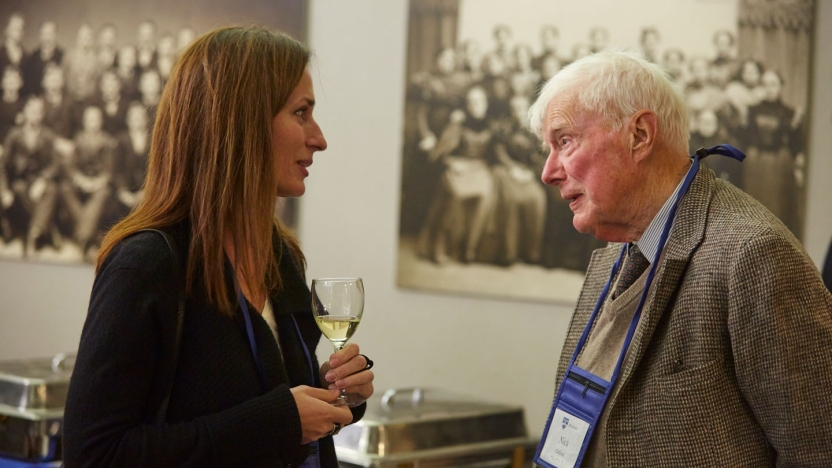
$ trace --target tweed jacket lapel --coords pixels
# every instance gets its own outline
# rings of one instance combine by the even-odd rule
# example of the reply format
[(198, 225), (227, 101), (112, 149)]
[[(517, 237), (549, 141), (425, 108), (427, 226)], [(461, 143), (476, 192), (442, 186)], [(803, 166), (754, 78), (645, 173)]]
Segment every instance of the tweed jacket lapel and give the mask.
[(687, 193), (682, 199), (676, 214), (675, 222), (668, 239), (664, 252), (660, 253), (658, 269), (642, 313), (642, 323), (634, 336), (629, 352), (631, 357), (626, 362), (621, 374), (621, 386), (623, 387), (631, 374), (642, 358), (649, 344), (664, 311), (671, 307), (693, 253), (703, 240), (709, 207), (714, 187), (715, 179), (713, 173), (701, 165)]
[(612, 267), (621, 249), (621, 244), (609, 244), (607, 247), (595, 250), (592, 255), (585, 279), (575, 310), (571, 319), (567, 335), (562, 350), (558, 365), (555, 384), (555, 397), (580, 338), (590, 318), (597, 301), (609, 276)]

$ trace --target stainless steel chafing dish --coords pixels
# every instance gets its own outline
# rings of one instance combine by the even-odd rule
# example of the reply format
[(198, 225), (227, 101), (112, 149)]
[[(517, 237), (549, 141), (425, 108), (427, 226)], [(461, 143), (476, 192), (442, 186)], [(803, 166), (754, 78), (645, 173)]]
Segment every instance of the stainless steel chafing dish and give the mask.
[(60, 354), (53, 358), (21, 360), (0, 362), (0, 457), (27, 460), (47, 461), (59, 459), (61, 454), (61, 438), (64, 407), (74, 359), (64, 354)]
[(334, 438), (338, 460), (343, 467), (495, 467), (513, 467), (530, 466), (538, 440), (527, 435), (523, 411), (520, 407), (480, 402), (437, 390), (415, 388), (389, 390), (380, 397), (370, 398), (364, 418), (355, 424), (344, 427)]

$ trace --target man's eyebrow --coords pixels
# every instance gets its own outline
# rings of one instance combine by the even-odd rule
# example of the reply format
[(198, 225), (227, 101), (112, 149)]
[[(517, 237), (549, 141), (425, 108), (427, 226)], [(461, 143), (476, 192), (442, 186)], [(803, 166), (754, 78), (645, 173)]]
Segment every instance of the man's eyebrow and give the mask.
[(547, 130), (547, 134), (552, 135), (562, 132), (565, 128), (567, 126), (563, 123), (560, 124), (556, 126), (550, 126)]
[(566, 131), (571, 127), (567, 121), (561, 121), (556, 124), (551, 126), (546, 129), (546, 135), (553, 137)]

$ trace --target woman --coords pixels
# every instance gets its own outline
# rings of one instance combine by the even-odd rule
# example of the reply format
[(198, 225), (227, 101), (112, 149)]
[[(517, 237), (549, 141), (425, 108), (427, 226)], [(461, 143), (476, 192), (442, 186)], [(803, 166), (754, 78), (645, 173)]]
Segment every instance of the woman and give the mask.
[(10, 130), (18, 124), (19, 115), (23, 109), (24, 101), (21, 97), (20, 91), (23, 85), (20, 70), (13, 66), (9, 66), (0, 71), (2, 77), (0, 80), (0, 139), (4, 139), (9, 134)]
[(416, 119), (418, 126), (419, 147), (422, 151), (429, 152), (436, 146), (437, 137), (449, 122), (451, 112), (463, 104), (466, 89), (470, 84), (470, 76), (457, 70), (457, 60), (455, 51), (449, 48), (441, 51), (437, 54), (435, 71), (428, 73), (419, 73), (413, 77), (412, 93), (418, 104)]
[(74, 137), (76, 120), (75, 113), (75, 105), (67, 96), (65, 90), (65, 78), (63, 68), (54, 64), (47, 64), (44, 70), (44, 77), (42, 81), (43, 93), (43, 97), (45, 108), (44, 125), (50, 128), (62, 139), (68, 140)]
[(726, 87), (725, 93), (729, 103), (735, 108), (738, 115), (737, 127), (731, 130), (738, 133), (739, 129), (748, 125), (748, 108), (758, 104), (764, 98), (765, 90), (761, 83), (761, 78), (763, 71), (763, 67), (761, 63), (752, 59), (747, 59), (742, 62), (737, 75)]
[(114, 137), (126, 129), (126, 118), (127, 108), (129, 101), (125, 99), (122, 93), (122, 85), (120, 80), (114, 70), (107, 70), (102, 73), (99, 82), (99, 96), (92, 102), (103, 111), (103, 130)]
[[(310, 295), (303, 273), (304, 258), (293, 235), (273, 217), (276, 196), (301, 196), (314, 152), (326, 149), (326, 141), (313, 117), (314, 95), (308, 70), (309, 50), (286, 35), (257, 28), (223, 28), (205, 34), (185, 50), (173, 70), (159, 106), (142, 199), (130, 215), (114, 227), (102, 241), (90, 303), (65, 408), (64, 457), (67, 468), (78, 466), (314, 466), (337, 467), (332, 439), (328, 435), (363, 415), (364, 404), (351, 408), (331, 406), (341, 387), (358, 400), (366, 400), (373, 391), (369, 361), (350, 344), (319, 368), (314, 353), (320, 334), (312, 316)], [(176, 346), (177, 301), (181, 292), (187, 292), (181, 342)], [(163, 229), (176, 241), (176, 256), (158, 233), (140, 231), (150, 228)]]
[(523, 95), (515, 95), (511, 100), (512, 117), (501, 124), (495, 133), (493, 175), (497, 197), (495, 212), (498, 246), (495, 262), (501, 265), (510, 265), (520, 260), (530, 264), (538, 263), (541, 255), (541, 247), (546, 210), (546, 193), (536, 173), (536, 163), (535, 158), (539, 152), (536, 141), (523, 126), (529, 110), (529, 98)]
[(19, 69), (26, 60), (27, 55), (22, 45), (22, 41), (24, 34), (24, 30), (25, 22), (23, 16), (17, 12), (13, 12), (10, 16), (4, 31), (5, 40), (0, 46), (0, 70), (12, 66)]
[(476, 261), (480, 243), (494, 205), (494, 183), (488, 164), (493, 152), (493, 133), (488, 120), (489, 101), (484, 89), (477, 85), (469, 90), (466, 97), (467, 113), (459, 109), (452, 113), (450, 122), (443, 132), (436, 146), (429, 156), (430, 161), (440, 163), (444, 168), (442, 177), (419, 235), (418, 254), (441, 265), (450, 257), (465, 263)]
[(541, 79), (540, 73), (533, 68), (533, 55), (531, 47), (527, 44), (522, 43), (515, 45), (514, 52), (514, 61), (515, 67), (510, 73), (510, 81), (513, 95), (520, 95), (529, 98), (533, 95)]
[(97, 106), (87, 106), (82, 113), (82, 129), (74, 138), (74, 153), (64, 161), (65, 179), (60, 183), (62, 199), (75, 227), (73, 236), (78, 248), (80, 259), (88, 258), (98, 240), (99, 223), (112, 193), (111, 185), (113, 173), (114, 155), (117, 143), (115, 139), (103, 130), (104, 112)]
[(137, 61), (137, 52), (135, 47), (131, 45), (127, 45), (120, 48), (117, 57), (115, 71), (121, 82), (122, 95), (128, 102), (134, 100), (142, 98), (139, 90), (140, 70)]
[(0, 168), (0, 224), (6, 243), (18, 238), (23, 241), (22, 253), (24, 258), (36, 253), (37, 242), (50, 226), (51, 216), (55, 205), (57, 190), (55, 181), (59, 171), (58, 156), (56, 150), (57, 136), (48, 128), (43, 125), (44, 113), (44, 100), (36, 96), (30, 96), (25, 103), (22, 113), (22, 124), (10, 130), (4, 141), (2, 162)]
[(76, 102), (83, 102), (95, 95), (100, 69), (95, 48), (94, 31), (89, 24), (85, 23), (79, 27), (76, 36), (76, 46), (67, 53), (64, 62), (66, 81), (66, 89), (71, 99)]
[(118, 157), (115, 162), (113, 178), (114, 197), (112, 215), (115, 220), (119, 220), (128, 214), (136, 205), (141, 198), (141, 189), (144, 180), (150, 146), (150, 135), (146, 108), (140, 102), (134, 101), (129, 105), (126, 115), (126, 131), (118, 135)]
[(22, 91), (24, 95), (42, 94), (44, 91), (42, 85), (47, 66), (61, 66), (64, 55), (64, 51), (57, 41), (57, 24), (54, 20), (48, 19), (40, 23), (39, 32), (39, 39), (38, 48), (31, 53), (21, 65), (21, 70), (23, 74), (24, 87)]
[(761, 85), (764, 90), (764, 97), (758, 104), (748, 107), (748, 129), (746, 138), (747, 158), (743, 163), (744, 190), (767, 208), (787, 225), (795, 234), (799, 234), (800, 224), (798, 200), (798, 192), (801, 187), (797, 185), (796, 174), (802, 175), (804, 161), (803, 148), (802, 108), (795, 109), (782, 101), (783, 78), (778, 71), (768, 70), (761, 75)]

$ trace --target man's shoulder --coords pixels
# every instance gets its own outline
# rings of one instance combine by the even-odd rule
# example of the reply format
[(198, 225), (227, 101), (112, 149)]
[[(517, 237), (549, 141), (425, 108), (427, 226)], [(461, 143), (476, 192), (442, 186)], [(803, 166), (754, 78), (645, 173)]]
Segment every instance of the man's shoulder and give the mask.
[(744, 243), (753, 238), (764, 236), (771, 236), (783, 238), (792, 243), (800, 244), (789, 229), (772, 213), (759, 202), (749, 195), (731, 184), (721, 179), (717, 179), (714, 188), (714, 193), (708, 212), (708, 231), (710, 235), (717, 239), (731, 244)]

